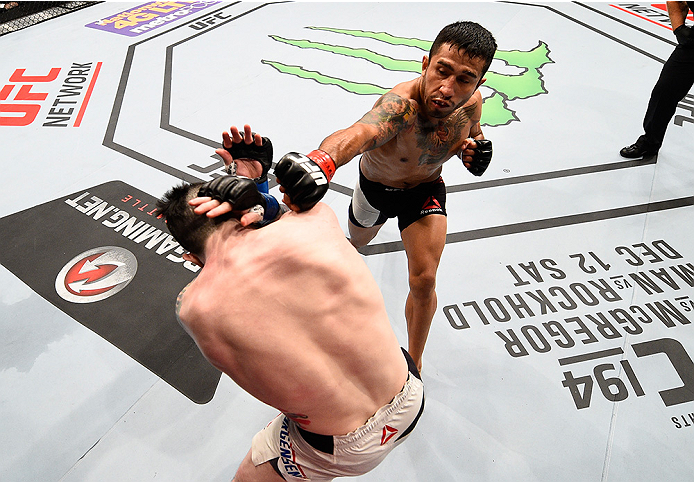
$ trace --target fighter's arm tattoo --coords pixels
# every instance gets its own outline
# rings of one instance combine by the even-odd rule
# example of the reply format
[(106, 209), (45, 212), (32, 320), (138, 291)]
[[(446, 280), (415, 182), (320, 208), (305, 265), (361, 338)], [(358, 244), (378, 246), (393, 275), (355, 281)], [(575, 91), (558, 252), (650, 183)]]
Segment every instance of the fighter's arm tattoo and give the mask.
[(473, 104), (463, 107), (461, 111), (437, 127), (427, 129), (421, 126), (417, 128), (415, 133), (417, 140), (417, 145), (422, 151), (419, 161), (419, 165), (428, 164), (435, 164), (443, 162), (447, 157), (452, 146), (459, 145), (463, 138), (463, 132), (465, 128), (471, 121), (477, 108), (477, 102)]
[(373, 109), (363, 116), (357, 123), (375, 126), (378, 132), (372, 137), (366, 150), (374, 149), (384, 144), (413, 122), (417, 114), (416, 110), (410, 101), (396, 94), (391, 93), (387, 93), (378, 100)]

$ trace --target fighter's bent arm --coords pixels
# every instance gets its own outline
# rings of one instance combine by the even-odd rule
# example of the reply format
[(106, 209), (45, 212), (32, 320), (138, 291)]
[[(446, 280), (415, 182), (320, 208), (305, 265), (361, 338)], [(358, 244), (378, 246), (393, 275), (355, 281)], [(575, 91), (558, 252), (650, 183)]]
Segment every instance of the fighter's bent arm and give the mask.
[[(481, 176), (486, 170), (492, 158), (492, 144), (490, 140), (486, 140), (481, 128), (480, 122), (481, 116), (481, 98), (480, 101), (469, 106), (469, 111), (465, 112), (473, 123), (470, 128), (469, 137), (463, 140), (463, 144), (458, 154), (466, 168), (474, 175)], [(472, 146), (474, 140), (474, 149)]]
[(479, 122), (478, 122), (474, 125), (473, 125), (470, 131), (469, 137), (476, 140), (480, 140), (485, 139), (485, 138), (483, 133)]

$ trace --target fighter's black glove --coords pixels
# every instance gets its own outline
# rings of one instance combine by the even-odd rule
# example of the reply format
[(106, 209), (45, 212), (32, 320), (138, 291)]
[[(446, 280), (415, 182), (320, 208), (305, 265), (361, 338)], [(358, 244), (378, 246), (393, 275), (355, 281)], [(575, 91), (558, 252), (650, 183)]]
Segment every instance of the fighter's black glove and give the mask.
[(229, 202), (232, 206), (234, 211), (244, 211), (248, 209), (255, 210), (262, 218), (261, 224), (266, 224), (275, 220), (280, 213), (280, 207), (278, 202), (272, 195), (259, 192), (255, 181), (249, 178), (233, 176), (221, 176), (202, 185), (198, 192), (198, 197), (210, 197), (221, 202)]
[(305, 211), (313, 207), (326, 193), (336, 169), (335, 162), (325, 151), (315, 150), (307, 155), (291, 152), (283, 156), (277, 164), (274, 171), (279, 183), (283, 188), (291, 203), (297, 205), (301, 211)]
[[(493, 152), (491, 140), (485, 139), (475, 140), (477, 147), (471, 150), (473, 151), (472, 160), (468, 169), (474, 176), (480, 176), (485, 172), (491, 161)], [(461, 153), (461, 159), (462, 157), (462, 151)]]
[(250, 208), (258, 204), (265, 207), (265, 199), (260, 194), (254, 181), (248, 178), (233, 176), (221, 176), (202, 185), (198, 192), (198, 197), (210, 197), (221, 202), (227, 202), (232, 205), (234, 211), (242, 211)]
[[(260, 176), (254, 179), (257, 184), (261, 184), (267, 180), (267, 175), (269, 170), (272, 165), (273, 149), (270, 139), (266, 137), (262, 137), (262, 145), (258, 146), (254, 142), (247, 144), (243, 141), (238, 143), (234, 142), (230, 148), (224, 147), (225, 150), (230, 153), (234, 159), (248, 159), (257, 160), (262, 165), (262, 172)], [(244, 133), (240, 132), (242, 138)]]
[(683, 24), (673, 31), (677, 39), (679, 45), (690, 47), (694, 47), (694, 29)]

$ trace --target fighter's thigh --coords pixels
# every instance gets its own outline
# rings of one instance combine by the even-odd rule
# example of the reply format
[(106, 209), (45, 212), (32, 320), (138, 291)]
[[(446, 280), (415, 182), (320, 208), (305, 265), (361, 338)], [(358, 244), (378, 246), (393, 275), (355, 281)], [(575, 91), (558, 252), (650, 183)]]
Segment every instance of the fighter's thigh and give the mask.
[(387, 218), (379, 210), (371, 204), (362, 190), (359, 181), (355, 187), (351, 203), (350, 202), (348, 217), (348, 228), (350, 236), (350, 242), (356, 247), (361, 247), (366, 245), (375, 237)]
[(270, 462), (265, 462), (255, 466), (251, 458), (251, 451), (249, 451), (241, 463), (232, 482), (286, 482), (276, 471), (272, 466)]
[(445, 244), (447, 231), (447, 217), (439, 214), (432, 214), (421, 218), (409, 225), (401, 232), (401, 236), (407, 257), (410, 275), (419, 275), (427, 273), (434, 276), (440, 261)]
[(352, 245), (358, 248), (367, 245), (376, 235), (382, 226), (381, 224), (371, 227), (366, 228), (357, 226), (350, 220), (348, 223), (348, 229), (350, 237), (350, 241)]

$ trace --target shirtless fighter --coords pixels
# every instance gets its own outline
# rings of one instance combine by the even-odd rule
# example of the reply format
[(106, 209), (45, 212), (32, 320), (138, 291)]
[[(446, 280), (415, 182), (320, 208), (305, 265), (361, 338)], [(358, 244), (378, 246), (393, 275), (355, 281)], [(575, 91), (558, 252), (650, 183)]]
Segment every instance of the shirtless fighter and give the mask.
[(472, 174), (481, 176), (490, 163), (492, 155), (491, 141), (485, 140), (480, 125), (482, 97), (478, 89), (483, 82), (496, 50), (496, 41), (487, 30), (474, 22), (457, 22), (443, 28), (433, 43), (428, 57), (423, 57), (421, 77), (399, 84), (380, 98), (371, 110), (352, 126), (336, 132), (325, 139), (317, 150), (305, 155), (290, 152), (278, 162), (275, 172), (285, 194), (284, 202), (296, 211), (308, 209), (323, 196), (336, 169), (361, 153), (360, 174), (349, 210), (349, 231), (352, 245), (360, 247), (371, 241), (388, 218), (397, 217), (408, 262), (410, 290), (406, 301), (405, 316), (407, 322), (409, 351), (420, 370), (424, 348), (437, 303), (435, 290), (436, 274), (446, 239), (445, 185), (441, 176), (443, 163), (457, 154)]
[[(203, 266), (198, 275), (179, 295), (175, 308), (180, 321), (209, 361), (257, 399), (278, 409), (282, 413), (252, 439), (251, 449), (240, 464), (235, 481), (328, 481), (340, 476), (356, 476), (368, 472), (411, 433), (424, 407), (424, 388), (410, 356), (400, 348), (392, 330), (378, 286), (360, 256), (347, 241), (332, 210), (322, 202), (304, 213), (287, 212), (262, 228), (240, 221), (252, 214), (247, 208), (261, 202), (256, 184), (249, 178), (226, 176), (207, 183), (173, 187), (157, 204), (174, 238), (189, 252), (184, 258)], [(225, 214), (208, 216), (210, 209), (220, 208)], [(225, 163), (229, 164), (231, 157), (224, 153)]]

